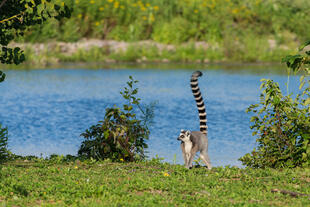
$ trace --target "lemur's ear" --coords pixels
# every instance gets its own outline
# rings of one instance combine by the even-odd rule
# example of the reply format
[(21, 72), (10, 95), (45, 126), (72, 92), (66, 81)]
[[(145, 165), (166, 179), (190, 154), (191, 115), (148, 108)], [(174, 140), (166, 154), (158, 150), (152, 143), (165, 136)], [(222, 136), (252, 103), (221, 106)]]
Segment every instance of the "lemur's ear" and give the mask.
[(181, 129), (181, 133), (185, 133), (185, 130), (183, 129)]
[(190, 135), (190, 131), (188, 131), (190, 130), (186, 131), (185, 135), (186, 133), (186, 136), (188, 136)]

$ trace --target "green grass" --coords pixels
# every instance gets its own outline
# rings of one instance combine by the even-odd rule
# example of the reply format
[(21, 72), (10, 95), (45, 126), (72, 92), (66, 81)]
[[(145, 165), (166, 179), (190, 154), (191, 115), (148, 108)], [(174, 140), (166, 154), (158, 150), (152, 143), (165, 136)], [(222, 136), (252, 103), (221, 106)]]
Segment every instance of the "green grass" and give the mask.
[(269, 169), (264, 169), (214, 168), (210, 171), (203, 167), (199, 167), (189, 170), (180, 165), (174, 165), (162, 163), (155, 159), (146, 162), (128, 163), (113, 163), (109, 161), (98, 162), (88, 161), (63, 161), (57, 158), (49, 161), (44, 160), (28, 161), (19, 160), (6, 163), (0, 171), (0, 206), (121, 206), (310, 206), (310, 198), (302, 196), (295, 198), (279, 193), (272, 193), (272, 189), (279, 189), (310, 194), (310, 169), (283, 169), (279, 170)]

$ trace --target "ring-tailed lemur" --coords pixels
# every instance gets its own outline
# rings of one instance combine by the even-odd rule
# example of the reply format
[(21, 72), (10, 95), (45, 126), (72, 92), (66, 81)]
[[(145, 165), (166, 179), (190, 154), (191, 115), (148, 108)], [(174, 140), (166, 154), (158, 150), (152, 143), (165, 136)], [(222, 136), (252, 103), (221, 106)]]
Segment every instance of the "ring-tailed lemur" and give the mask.
[(192, 92), (194, 96), (197, 106), (199, 114), (200, 124), (200, 131), (188, 131), (182, 130), (177, 140), (181, 140), (181, 148), (186, 168), (191, 168), (193, 160), (195, 156), (198, 151), (200, 152), (200, 157), (209, 169), (212, 168), (208, 154), (208, 140), (207, 136), (208, 132), (206, 113), (204, 102), (198, 85), (198, 77), (202, 76), (202, 72), (197, 71), (192, 74), (190, 83), (191, 85)]

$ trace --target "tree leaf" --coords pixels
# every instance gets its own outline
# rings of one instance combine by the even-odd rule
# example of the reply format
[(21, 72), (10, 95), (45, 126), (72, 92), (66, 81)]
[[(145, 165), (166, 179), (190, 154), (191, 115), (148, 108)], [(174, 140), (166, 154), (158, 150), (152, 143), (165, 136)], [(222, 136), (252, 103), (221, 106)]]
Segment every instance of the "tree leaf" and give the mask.
[(306, 46), (310, 45), (310, 40), (309, 40), (304, 43), (299, 47), (299, 51), (302, 51)]

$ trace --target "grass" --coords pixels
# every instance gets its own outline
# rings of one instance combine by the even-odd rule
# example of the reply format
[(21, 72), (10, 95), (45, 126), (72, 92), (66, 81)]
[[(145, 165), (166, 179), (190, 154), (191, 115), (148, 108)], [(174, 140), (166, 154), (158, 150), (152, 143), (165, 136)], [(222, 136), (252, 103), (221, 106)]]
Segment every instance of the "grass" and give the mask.
[(95, 162), (90, 160), (82, 161), (64, 161), (57, 156), (55, 159), (30, 161), (18, 160), (7, 163), (1, 166), (0, 177), (0, 206), (306, 206), (310, 205), (310, 197), (302, 196), (294, 198), (280, 193), (272, 193), (271, 189), (282, 189), (306, 194), (310, 194), (310, 169), (283, 169), (279, 170), (269, 169), (243, 169), (231, 167), (221, 167), (213, 168), (210, 172), (203, 167), (199, 167), (189, 170), (180, 165), (174, 165), (166, 163), (162, 163), (157, 159), (143, 162), (129, 163), (115, 163), (109, 161)]

